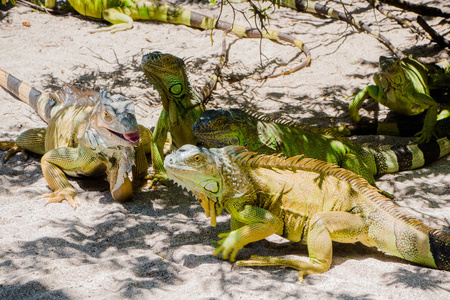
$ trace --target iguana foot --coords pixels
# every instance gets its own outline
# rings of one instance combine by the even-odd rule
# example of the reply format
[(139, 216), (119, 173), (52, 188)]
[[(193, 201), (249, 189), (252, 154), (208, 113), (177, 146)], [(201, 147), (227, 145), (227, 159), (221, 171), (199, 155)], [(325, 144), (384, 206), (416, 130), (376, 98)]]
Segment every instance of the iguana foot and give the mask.
[(233, 267), (244, 266), (284, 266), (298, 270), (298, 279), (300, 283), (303, 283), (303, 278), (305, 275), (322, 273), (329, 269), (319, 262), (315, 263), (307, 262), (296, 259), (288, 259), (275, 257), (271, 257), (252, 255), (249, 260), (241, 260), (236, 262)]
[(145, 187), (150, 189), (151, 188), (158, 182), (162, 184), (167, 186), (169, 181), (167, 174), (155, 174), (151, 175), (147, 175), (144, 179), (147, 179), (145, 180), (150, 181)]
[(217, 242), (217, 245), (219, 245), (215, 250), (213, 254), (214, 256), (219, 255), (222, 251), (222, 259), (228, 260), (232, 262), (234, 262), (238, 251), (243, 248), (244, 245), (242, 245), (238, 242), (238, 238), (235, 230), (231, 232), (227, 233), (222, 233), (218, 235), (221, 240)]
[(16, 153), (21, 152), (25, 159), (28, 159), (28, 155), (26, 151), (20, 147), (14, 142), (2, 141), (4, 142), (0, 142), (0, 149), (5, 148), (9, 148), (3, 160), (4, 164), (5, 163), (12, 157), (16, 154)]
[(55, 191), (55, 192), (42, 195), (42, 198), (51, 198), (47, 201), (46, 205), (53, 203), (60, 203), (65, 200), (67, 200), (71, 206), (71, 207), (75, 209), (81, 204), (80, 200), (76, 197), (77, 193), (77, 191), (72, 188), (66, 188)]
[(419, 137), (413, 141), (411, 142), (414, 144), (421, 144), (430, 142), (433, 137), (437, 138), (437, 135), (432, 131), (423, 129), (414, 135)]

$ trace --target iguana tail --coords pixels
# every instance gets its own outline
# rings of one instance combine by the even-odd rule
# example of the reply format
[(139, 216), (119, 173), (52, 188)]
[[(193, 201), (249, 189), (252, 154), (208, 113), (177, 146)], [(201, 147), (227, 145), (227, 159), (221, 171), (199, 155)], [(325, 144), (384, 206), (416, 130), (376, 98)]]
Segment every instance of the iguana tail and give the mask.
[(272, 78), (293, 73), (309, 65), (311, 61), (311, 55), (309, 49), (299, 40), (287, 34), (272, 30), (261, 29), (242, 26), (219, 20), (195, 12), (170, 5), (145, 1), (143, 5), (145, 7), (139, 7), (140, 18), (144, 19), (188, 26), (194, 28), (208, 30), (218, 29), (228, 33), (232, 33), (241, 38), (263, 38), (275, 41), (284, 41), (297, 47), (306, 55), (306, 59), (299, 65), (290, 70), (262, 78)]
[(45, 122), (49, 123), (48, 122), (51, 118), (62, 105), (50, 94), (41, 92), (28, 84), (8, 73), (0, 69), (0, 85), (9, 92), (16, 97), (33, 108)]
[[(375, 122), (373, 123), (341, 126), (330, 129), (335, 132), (340, 133), (345, 136), (362, 135), (386, 135), (408, 137), (412, 137), (423, 128), (423, 123), (419, 122), (387, 122), (377, 123)], [(440, 138), (450, 136), (450, 117), (448, 117), (437, 121), (435, 129), (435, 133), (439, 139)]]
[(365, 148), (374, 155), (377, 170), (377, 174), (393, 173), (395, 172), (419, 168), (436, 160), (450, 153), (450, 143), (449, 138), (445, 137), (432, 142), (421, 144), (411, 144), (404, 146), (389, 146), (389, 149), (380, 150), (371, 148)]
[[(370, 27), (347, 12), (343, 13), (335, 10), (332, 8), (318, 3), (314, 1), (308, 0), (281, 0), (281, 6), (291, 8), (300, 12), (305, 12), (327, 16), (331, 18), (340, 20), (345, 22), (353, 26), (359, 31), (364, 31), (374, 36), (390, 50), (399, 57), (403, 56), (401, 52), (395, 47), (392, 44), (388, 39), (377, 31), (373, 31)], [(269, 0), (275, 4), (280, 0)]]

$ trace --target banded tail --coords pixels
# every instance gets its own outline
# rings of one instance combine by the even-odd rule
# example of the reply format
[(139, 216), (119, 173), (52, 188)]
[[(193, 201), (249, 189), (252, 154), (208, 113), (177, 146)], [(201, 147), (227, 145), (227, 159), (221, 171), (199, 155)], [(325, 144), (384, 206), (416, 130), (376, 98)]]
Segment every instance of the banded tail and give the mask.
[(59, 109), (55, 109), (63, 106), (50, 94), (41, 92), (33, 87), (12, 75), (0, 69), (0, 85), (10, 93), (19, 99), (33, 108), (43, 120), (47, 123), (51, 118)]
[[(377, 31), (373, 30), (360, 20), (354, 17), (348, 12), (344, 13), (337, 11), (332, 8), (325, 5), (320, 4), (314, 1), (308, 0), (281, 0), (281, 6), (291, 8), (300, 12), (306, 12), (320, 15), (343, 21), (354, 27), (359, 31), (364, 31), (378, 39), (382, 43), (390, 50), (399, 57), (403, 56), (400, 50), (399, 50), (384, 36)], [(275, 4), (279, 1), (274, 0), (269, 0)]]
[[(413, 122), (410, 121), (406, 122), (392, 122), (372, 123), (352, 125), (342, 126), (335, 128), (330, 129), (335, 132), (340, 133), (345, 136), (362, 135), (387, 135), (407, 137), (411, 137), (421, 130), (423, 126), (423, 122)], [(450, 117), (438, 120), (435, 127), (435, 132), (438, 138), (450, 136)]]
[(450, 143), (449, 138), (445, 137), (432, 142), (421, 144), (411, 144), (404, 146), (389, 146), (389, 149), (377, 150), (379, 149), (365, 148), (365, 149), (371, 152), (374, 156), (378, 174), (392, 173), (400, 171), (416, 169), (435, 161), (440, 158), (450, 153)]
[(206, 30), (212, 30), (216, 29), (224, 31), (226, 33), (232, 33), (241, 38), (259, 38), (269, 39), (275, 41), (283, 41), (291, 44), (298, 48), (305, 54), (306, 58), (301, 64), (289, 70), (280, 73), (267, 76), (258, 79), (273, 78), (293, 73), (310, 65), (311, 59), (311, 54), (308, 48), (299, 40), (287, 34), (276, 31), (242, 26), (223, 21), (198, 13), (189, 10), (166, 4), (156, 3), (149, 1), (137, 2), (140, 14), (139, 18), (143, 19), (152, 20), (174, 24), (179, 24), (194, 28)]

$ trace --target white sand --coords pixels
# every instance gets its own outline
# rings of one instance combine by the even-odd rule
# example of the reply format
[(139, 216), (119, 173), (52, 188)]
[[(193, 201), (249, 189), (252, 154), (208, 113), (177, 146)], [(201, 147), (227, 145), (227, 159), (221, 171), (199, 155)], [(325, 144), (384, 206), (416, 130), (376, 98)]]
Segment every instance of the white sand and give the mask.
[[(228, 230), (228, 217), (225, 213), (218, 218), (218, 227), (212, 228), (195, 199), (174, 186), (138, 192), (132, 202), (120, 204), (113, 201), (103, 179), (71, 180), (78, 190), (82, 205), (75, 211), (66, 203), (49, 205), (39, 196), (50, 191), (40, 169), (39, 158), (33, 157), (26, 161), (20, 154), (0, 166), (0, 299), (124, 299), (294, 299), (298, 298), (383, 299), (450, 299), (450, 273), (414, 265), (357, 244), (335, 245), (332, 268), (324, 274), (307, 276), (303, 285), (297, 282), (297, 271), (284, 268), (237, 268), (231, 271), (231, 263), (212, 256), (211, 240), (217, 239), (217, 234)], [(220, 46), (221, 32), (215, 32), (212, 47), (208, 33), (181, 26), (135, 21), (135, 29), (125, 32), (88, 34), (100, 24), (71, 17), (56, 17), (19, 7), (0, 15), (0, 68), (42, 89), (50, 90), (64, 82), (85, 84), (90, 87), (103, 87), (136, 100), (139, 121), (145, 125), (154, 126), (162, 108), (156, 93), (149, 86), (140, 68), (142, 54), (157, 50), (190, 59), (189, 72), (194, 86), (200, 86), (216, 62)], [(387, 50), (371, 36), (354, 32), (343, 22), (319, 19), (313, 16), (281, 9), (273, 14), (270, 28), (282, 29), (303, 41), (312, 50), (313, 60), (311, 67), (288, 76), (262, 82), (246, 79), (232, 84), (228, 83), (260, 68), (260, 58), (266, 67), (268, 59), (286, 62), (296, 54), (296, 48), (263, 41), (261, 45), (264, 57), (259, 56), (259, 40), (239, 40), (232, 46), (228, 66), (224, 69), (225, 81), (218, 88), (210, 108), (241, 106), (295, 118), (323, 126), (350, 123), (345, 97), (372, 83), (371, 76), (376, 70), (379, 55), (390, 55)], [(384, 176), (378, 179), (379, 186), (395, 195), (397, 203), (419, 219), (432, 226), (449, 230), (450, 202), (449, 155), (439, 161), (419, 170)], [(0, 139), (5, 140), (13, 139), (24, 130), (45, 125), (30, 108), (0, 89)], [(448, 52), (441, 52), (377, 13), (380, 29), (400, 48), (431, 59), (448, 57)], [(307, 256), (307, 247), (278, 239), (251, 244), (240, 252), (239, 258), (247, 258), (250, 254)], [(358, 16), (376, 24), (373, 14), (365, 2), (355, 2), (359, 8), (349, 6), (350, 11), (357, 9)], [(219, 11), (200, 4), (184, 5), (189, 8), (216, 17)], [(232, 14), (227, 7), (222, 20), (232, 20)], [(382, 137), (370, 141), (387, 142)], [(444, 27), (439, 25), (435, 29), (445, 32)], [(239, 15), (237, 23), (246, 24)], [(241, 9), (247, 8), (246, 4), (235, 6)], [(22, 26), (23, 22), (29, 22), (31, 27)], [(270, 64), (266, 75), (275, 64)]]

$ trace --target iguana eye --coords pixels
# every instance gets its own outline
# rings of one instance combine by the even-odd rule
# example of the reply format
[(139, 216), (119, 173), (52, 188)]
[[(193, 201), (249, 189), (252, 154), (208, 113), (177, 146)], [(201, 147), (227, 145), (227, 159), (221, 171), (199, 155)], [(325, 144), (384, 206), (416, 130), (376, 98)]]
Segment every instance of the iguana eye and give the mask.
[(201, 160), (201, 156), (199, 155), (195, 155), (197, 156), (194, 156), (193, 160), (196, 162), (202, 161)]
[(105, 111), (104, 113), (104, 117), (103, 118), (105, 122), (111, 122), (113, 118), (109, 113)]
[(173, 95), (178, 95), (182, 92), (182, 88), (181, 84), (177, 83), (179, 84), (172, 85), (169, 89), (170, 93), (175, 94)]

